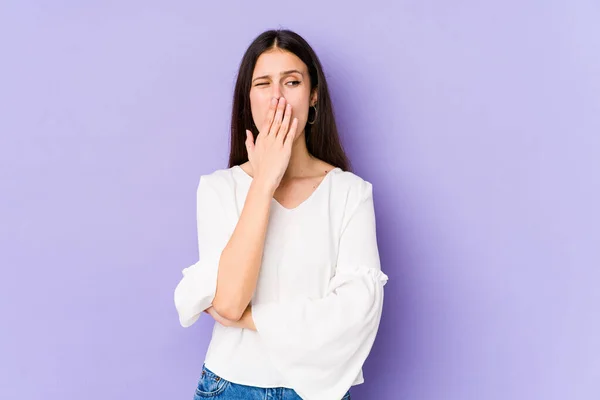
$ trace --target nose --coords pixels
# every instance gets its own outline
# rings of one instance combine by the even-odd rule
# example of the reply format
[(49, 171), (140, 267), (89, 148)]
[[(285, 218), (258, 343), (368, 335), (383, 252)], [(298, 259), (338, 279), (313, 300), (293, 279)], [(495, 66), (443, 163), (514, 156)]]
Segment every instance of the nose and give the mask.
[(276, 84), (277, 85), (273, 85), (273, 91), (272, 96), (278, 98), (282, 97), (282, 88), (280, 85)]

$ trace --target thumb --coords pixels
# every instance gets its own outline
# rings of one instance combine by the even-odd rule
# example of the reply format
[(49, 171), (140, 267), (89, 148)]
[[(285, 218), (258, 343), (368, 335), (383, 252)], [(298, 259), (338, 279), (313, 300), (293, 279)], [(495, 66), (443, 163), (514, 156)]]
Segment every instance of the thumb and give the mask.
[(245, 142), (248, 152), (250, 152), (254, 150), (254, 138), (252, 133), (250, 130), (246, 130), (246, 140)]

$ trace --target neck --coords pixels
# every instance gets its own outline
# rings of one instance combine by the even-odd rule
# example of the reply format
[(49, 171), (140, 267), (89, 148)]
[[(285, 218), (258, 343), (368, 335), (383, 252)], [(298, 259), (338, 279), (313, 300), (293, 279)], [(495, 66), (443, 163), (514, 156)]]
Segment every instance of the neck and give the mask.
[(313, 168), (315, 160), (307, 150), (304, 131), (300, 136), (296, 138), (293, 145), (290, 160), (286, 171), (282, 179), (285, 180), (293, 178), (307, 176)]

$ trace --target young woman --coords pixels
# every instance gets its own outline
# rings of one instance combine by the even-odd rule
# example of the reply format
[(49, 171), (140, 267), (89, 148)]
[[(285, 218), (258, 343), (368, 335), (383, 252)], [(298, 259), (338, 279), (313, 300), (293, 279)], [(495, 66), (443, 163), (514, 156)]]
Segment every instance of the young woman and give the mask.
[(350, 399), (349, 387), (364, 382), (362, 368), (374, 342), (381, 317), (385, 282), (389, 279), (381, 270), (376, 235), (372, 185), (349, 171), (349, 163), (340, 143), (326, 80), (319, 60), (311, 47), (302, 37), (288, 30), (272, 30), (260, 34), (248, 48), (241, 62), (233, 99), (229, 167), (200, 177), (197, 193), (197, 214), (199, 262), (183, 270), (183, 276), (175, 290), (174, 298), (181, 325), (189, 328), (204, 311), (216, 321), (194, 398), (230, 399), (333, 400)]

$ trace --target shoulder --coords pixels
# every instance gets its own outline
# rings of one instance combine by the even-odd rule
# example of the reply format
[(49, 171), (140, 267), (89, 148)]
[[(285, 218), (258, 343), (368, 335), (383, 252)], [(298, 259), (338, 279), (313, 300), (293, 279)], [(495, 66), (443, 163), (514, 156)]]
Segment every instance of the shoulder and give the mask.
[(201, 174), (198, 183), (198, 194), (207, 193), (211, 193), (219, 195), (231, 193), (235, 186), (234, 168), (226, 168), (218, 169), (208, 173)]
[(348, 171), (337, 169), (332, 180), (332, 189), (331, 193), (334, 198), (335, 212), (340, 213), (342, 232), (353, 217), (364, 212), (370, 213), (374, 219), (375, 212), (373, 198), (373, 185), (367, 180), (355, 173)]
[(372, 196), (373, 184), (355, 173), (348, 171), (344, 171), (340, 169), (337, 169), (333, 179), (336, 191), (343, 193), (351, 201), (360, 201), (365, 199), (363, 198)]
[(336, 190), (346, 191), (353, 193), (363, 193), (370, 190), (372, 186), (370, 182), (367, 181), (357, 174), (353, 172), (343, 170), (320, 159), (318, 168), (321, 170), (330, 171), (333, 176), (331, 180), (335, 182)]
[(373, 207), (373, 184), (355, 173), (348, 171), (344, 171), (338, 168), (334, 172), (331, 182), (332, 187), (331, 194), (334, 198), (333, 204), (336, 204), (336, 208), (343, 210), (344, 220), (346, 221), (360, 209), (365, 206), (369, 208)]

